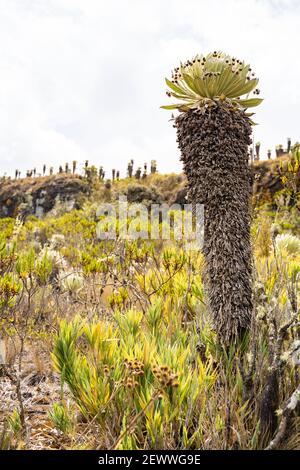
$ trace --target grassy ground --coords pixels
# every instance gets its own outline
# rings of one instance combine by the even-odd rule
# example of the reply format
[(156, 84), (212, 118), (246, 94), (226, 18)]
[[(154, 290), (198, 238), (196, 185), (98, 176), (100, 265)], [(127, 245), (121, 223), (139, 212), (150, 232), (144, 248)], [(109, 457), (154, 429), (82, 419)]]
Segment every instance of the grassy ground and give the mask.
[[(138, 241), (129, 243), (121, 240), (102, 242), (97, 239), (96, 203), (107, 196), (107, 188), (95, 188), (94, 202), (86, 202), (83, 209), (46, 217), (42, 221), (30, 216), (24, 223), (8, 218), (0, 220), (0, 305), (1, 309), (0, 328), (2, 354), (6, 356), (6, 365), (0, 366), (1, 448), (37, 448), (200, 449), (257, 449), (267, 447), (274, 437), (277, 448), (300, 448), (299, 418), (287, 408), (287, 402), (299, 385), (299, 317), (298, 312), (300, 263), (299, 208), (290, 205), (285, 193), (278, 194), (275, 199), (255, 206), (252, 234), (255, 263), (255, 311), (251, 330), (243, 343), (224, 349), (217, 341), (209, 318), (205, 288), (204, 262), (201, 252), (186, 250), (180, 241)], [(182, 177), (155, 175), (146, 183), (163, 191), (172, 193), (175, 182), (182, 184)], [(129, 180), (122, 180), (114, 185), (113, 192), (128, 188)], [(285, 432), (278, 435), (286, 422)]]

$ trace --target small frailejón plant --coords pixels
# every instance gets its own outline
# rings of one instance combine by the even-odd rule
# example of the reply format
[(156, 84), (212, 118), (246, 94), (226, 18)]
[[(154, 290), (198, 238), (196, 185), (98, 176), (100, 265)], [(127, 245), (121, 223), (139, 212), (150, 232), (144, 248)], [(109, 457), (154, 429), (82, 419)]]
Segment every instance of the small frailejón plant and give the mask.
[(250, 239), (250, 219), (249, 204), (252, 191), (251, 171), (249, 166), (248, 147), (251, 142), (251, 114), (246, 109), (259, 105), (263, 100), (253, 95), (259, 95), (258, 82), (248, 64), (220, 52), (214, 52), (204, 56), (197, 56), (176, 68), (172, 74), (172, 80), (165, 79), (169, 89), (167, 96), (176, 98), (180, 102), (162, 108), (172, 110), (177, 110), (181, 113), (175, 118), (178, 142), (185, 171), (188, 179), (190, 201), (204, 204), (205, 223), (204, 228), (204, 254), (206, 259), (209, 297), (211, 311), (215, 327), (221, 340), (226, 343), (244, 333), (250, 325), (252, 310), (252, 259)]

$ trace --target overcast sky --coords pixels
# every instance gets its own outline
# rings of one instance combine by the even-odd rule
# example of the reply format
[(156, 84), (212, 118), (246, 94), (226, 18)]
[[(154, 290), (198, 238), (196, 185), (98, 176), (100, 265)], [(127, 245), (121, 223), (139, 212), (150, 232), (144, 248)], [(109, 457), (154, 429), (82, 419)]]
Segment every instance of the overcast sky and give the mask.
[(256, 113), (255, 141), (261, 141), (264, 153), (279, 143), (285, 144), (287, 136), (300, 141), (300, 53), (300, 0), (39, 0), (0, 0), (0, 173), (12, 173), (16, 167), (24, 170), (36, 166), (39, 172), (43, 164), (56, 166), (75, 159), (82, 163), (87, 159), (94, 164), (104, 166), (109, 176), (112, 167), (125, 171), (128, 159), (133, 158), (139, 165), (156, 158), (161, 172), (179, 171), (181, 167), (176, 142), (175, 130), (170, 122), (170, 112), (159, 109), (160, 105), (170, 103), (165, 94), (164, 79), (179, 62), (200, 53), (218, 49), (248, 61), (260, 79), (261, 96), (266, 99)]

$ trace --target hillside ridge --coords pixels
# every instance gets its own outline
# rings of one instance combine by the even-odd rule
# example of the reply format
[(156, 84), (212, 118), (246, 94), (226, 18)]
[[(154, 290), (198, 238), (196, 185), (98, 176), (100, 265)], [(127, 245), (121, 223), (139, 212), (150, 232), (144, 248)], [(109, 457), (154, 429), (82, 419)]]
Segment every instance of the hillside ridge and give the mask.
[[(117, 199), (120, 194), (126, 194), (129, 202), (136, 202), (182, 204), (187, 203), (186, 177), (182, 174), (151, 174), (144, 178), (129, 177), (118, 180), (102, 180), (95, 177), (88, 177), (77, 174), (61, 173), (53, 175), (21, 178), (17, 179), (5, 178), (0, 179), (0, 218), (31, 215), (40, 217), (54, 210), (57, 205), (64, 205), (65, 210), (79, 209), (87, 198), (105, 202)], [(285, 155), (276, 159), (254, 162), (252, 166), (254, 179), (253, 190), (256, 202), (262, 202), (266, 199), (271, 199), (276, 192), (280, 191), (283, 187), (279, 173), (279, 165), (287, 160), (289, 156)]]

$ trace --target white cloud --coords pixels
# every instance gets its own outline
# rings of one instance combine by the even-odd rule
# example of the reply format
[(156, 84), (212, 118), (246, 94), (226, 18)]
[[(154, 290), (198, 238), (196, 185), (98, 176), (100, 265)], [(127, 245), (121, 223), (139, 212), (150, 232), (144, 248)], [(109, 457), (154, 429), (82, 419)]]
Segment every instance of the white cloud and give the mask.
[(255, 139), (263, 143), (263, 152), (290, 137), (295, 141), (300, 138), (298, 124), (300, 66), (297, 49), (300, 21), (300, 2), (296, 0), (178, 0), (167, 1), (153, 0), (53, 0), (0, 0), (0, 172), (13, 173), (15, 168), (27, 169), (45, 163), (56, 166), (75, 159), (82, 161), (89, 159), (92, 163), (105, 166), (108, 175), (113, 166), (124, 172), (128, 158), (134, 158), (139, 164), (156, 157), (161, 171), (172, 171), (181, 169), (174, 130), (168, 113), (158, 108), (166, 102), (164, 78), (177, 63), (199, 52), (220, 49), (249, 61), (261, 80), (260, 85), (265, 102), (257, 111), (256, 120), (260, 125), (255, 128)]

